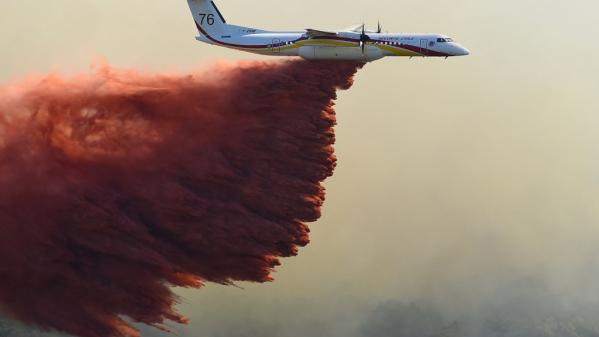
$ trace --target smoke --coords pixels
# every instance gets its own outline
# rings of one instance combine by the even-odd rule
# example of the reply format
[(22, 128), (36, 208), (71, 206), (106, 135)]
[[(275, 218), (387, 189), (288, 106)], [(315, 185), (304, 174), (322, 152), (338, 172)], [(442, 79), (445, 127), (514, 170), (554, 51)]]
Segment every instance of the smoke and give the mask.
[(309, 241), (307, 222), (318, 220), (325, 195), (321, 182), (332, 174), (337, 160), (333, 154), (336, 89), (349, 89), (359, 63), (289, 61), (285, 62), (248, 62), (235, 65), (219, 65), (206, 72), (189, 76), (139, 73), (103, 67), (93, 74), (66, 79), (54, 75), (0, 89), (0, 277), (0, 307), (4, 313), (19, 321), (84, 337), (139, 336), (126, 319), (164, 329), (165, 321), (187, 322), (174, 308), (178, 301), (169, 286), (201, 287), (206, 281), (229, 285), (236, 281), (268, 282), (281, 257), (292, 256)]
[(68, 336), (54, 332), (41, 331), (41, 330), (10, 320), (5, 319), (2, 317), (0, 317), (0, 337), (66, 337)]
[(596, 318), (599, 313), (598, 304), (589, 305), (565, 303), (562, 297), (549, 290), (540, 280), (524, 279), (512, 283), (505, 289), (499, 290), (504, 296), (486, 304), (481, 310), (457, 317), (426, 302), (409, 303), (398, 301), (390, 301), (379, 306), (370, 313), (361, 329), (360, 337), (385, 337), (389, 336), (400, 337), (425, 336), (438, 337), (599, 337), (599, 325)]

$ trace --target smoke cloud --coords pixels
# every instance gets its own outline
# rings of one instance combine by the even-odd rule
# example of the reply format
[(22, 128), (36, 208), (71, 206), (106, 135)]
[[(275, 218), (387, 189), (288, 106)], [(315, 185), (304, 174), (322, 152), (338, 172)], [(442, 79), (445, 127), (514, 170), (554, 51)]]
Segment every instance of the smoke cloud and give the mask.
[(360, 63), (290, 61), (286, 62), (250, 62), (234, 65), (219, 65), (206, 72), (187, 76), (139, 73), (103, 67), (93, 74), (66, 79), (54, 75), (0, 89), (0, 277), (0, 309), (11, 318), (46, 329), (53, 329), (84, 337), (139, 336), (125, 318), (163, 329), (166, 321), (187, 322), (174, 308), (178, 301), (169, 286), (200, 287), (207, 281), (228, 285), (235, 281), (271, 282), (271, 272), (279, 263), (278, 257), (292, 256), (309, 241), (307, 222), (318, 220), (325, 195), (321, 182), (332, 174), (336, 163), (333, 149), (335, 117), (334, 104), (337, 89), (348, 89)]
[(444, 337), (593, 337), (599, 336), (599, 325), (596, 320), (599, 310), (597, 304), (564, 302), (564, 298), (553, 293), (538, 279), (523, 279), (506, 285), (506, 289), (498, 289), (504, 295), (481, 307), (479, 311), (456, 316), (448, 311), (440, 310), (437, 306), (424, 302), (412, 302), (390, 301), (379, 306), (370, 313), (357, 337), (385, 337), (389, 336), (400, 337), (425, 336)]

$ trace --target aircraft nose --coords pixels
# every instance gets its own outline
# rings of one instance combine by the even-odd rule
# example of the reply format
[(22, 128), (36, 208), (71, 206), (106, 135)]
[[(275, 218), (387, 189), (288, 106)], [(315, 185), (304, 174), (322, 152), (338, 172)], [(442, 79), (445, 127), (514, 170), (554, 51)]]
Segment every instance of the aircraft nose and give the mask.
[(470, 55), (470, 50), (462, 46), (459, 46), (457, 55), (459, 56), (463, 56)]
[(454, 42), (455, 43), (448, 44), (448, 48), (447, 53), (451, 56), (465, 56), (470, 54), (470, 51), (466, 48), (459, 44)]

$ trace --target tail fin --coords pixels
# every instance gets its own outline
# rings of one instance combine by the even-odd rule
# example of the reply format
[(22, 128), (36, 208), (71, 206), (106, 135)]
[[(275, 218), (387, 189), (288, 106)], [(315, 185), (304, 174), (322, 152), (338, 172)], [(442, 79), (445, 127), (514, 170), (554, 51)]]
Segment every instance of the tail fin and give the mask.
[(227, 33), (229, 29), (229, 25), (227, 25), (226, 21), (212, 0), (187, 0), (197, 27), (201, 34), (218, 35)]

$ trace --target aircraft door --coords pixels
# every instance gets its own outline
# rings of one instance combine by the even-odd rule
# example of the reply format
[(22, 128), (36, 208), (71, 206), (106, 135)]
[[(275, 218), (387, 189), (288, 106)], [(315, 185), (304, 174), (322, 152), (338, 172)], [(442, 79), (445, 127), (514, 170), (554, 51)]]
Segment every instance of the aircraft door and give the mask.
[(420, 52), (423, 56), (427, 56), (428, 54), (428, 46), (429, 40), (425, 39), (421, 39), (420, 42)]
[(277, 38), (276, 38), (272, 40), (272, 52), (275, 53), (280, 53), (281, 51), (281, 40)]

